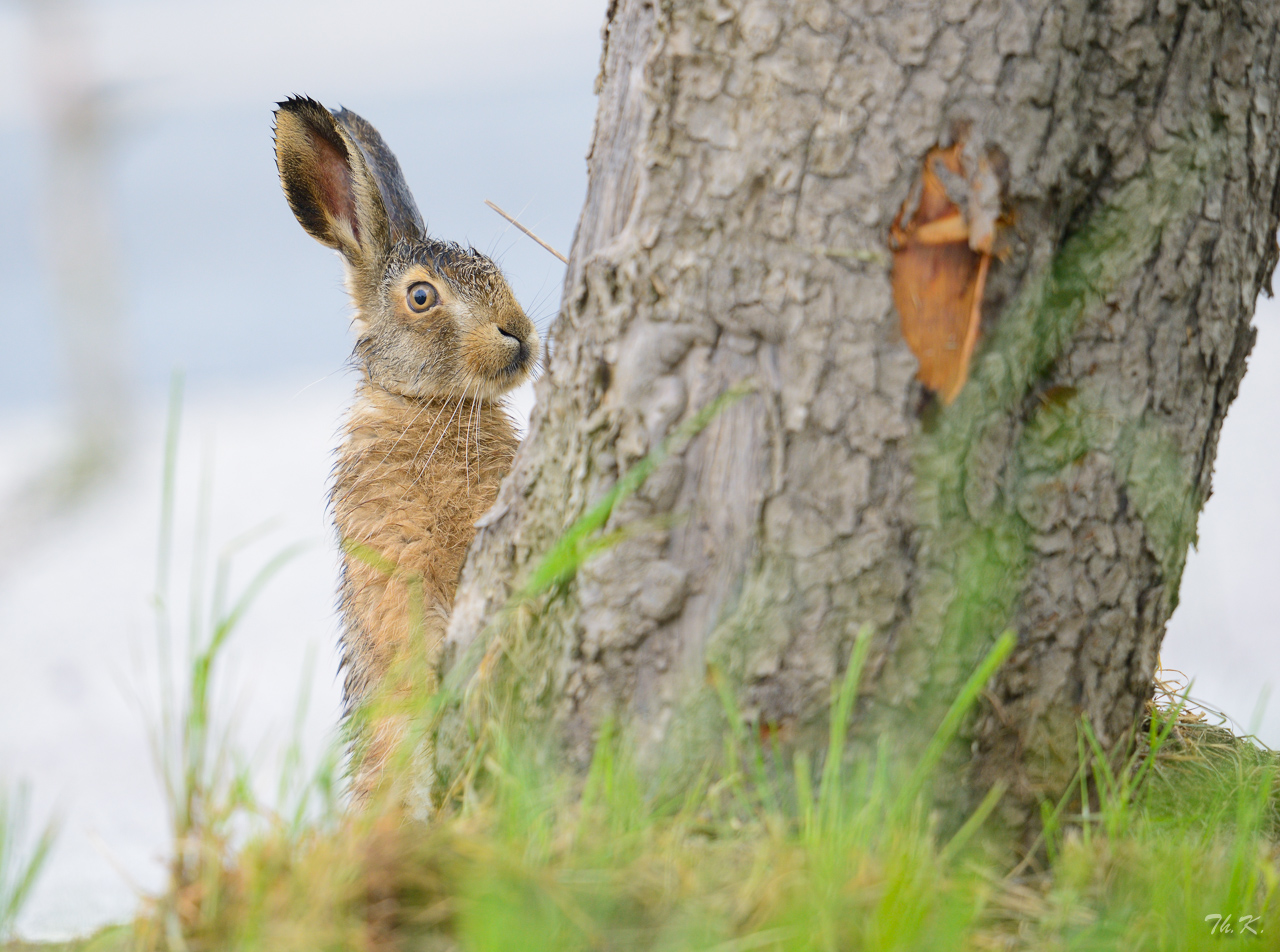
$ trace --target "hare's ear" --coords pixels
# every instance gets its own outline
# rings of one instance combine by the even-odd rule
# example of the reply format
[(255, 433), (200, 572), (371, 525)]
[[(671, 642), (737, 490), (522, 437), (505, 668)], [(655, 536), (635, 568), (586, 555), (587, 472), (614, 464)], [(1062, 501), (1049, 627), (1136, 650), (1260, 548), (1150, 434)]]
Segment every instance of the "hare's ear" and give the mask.
[(348, 137), (355, 141), (376, 184), (389, 217), (392, 241), (404, 237), (421, 239), (425, 237), (425, 225), (395, 157), (375, 128), (359, 115), (344, 108), (333, 112), (334, 117)]
[(389, 221), (381, 194), (357, 144), (344, 132), (331, 113), (321, 104), (308, 98), (294, 97), (280, 103), (275, 115), (275, 143), (278, 169), (287, 200), (302, 227), (321, 243), (341, 251), (352, 265), (369, 264), (386, 253), (390, 245)]

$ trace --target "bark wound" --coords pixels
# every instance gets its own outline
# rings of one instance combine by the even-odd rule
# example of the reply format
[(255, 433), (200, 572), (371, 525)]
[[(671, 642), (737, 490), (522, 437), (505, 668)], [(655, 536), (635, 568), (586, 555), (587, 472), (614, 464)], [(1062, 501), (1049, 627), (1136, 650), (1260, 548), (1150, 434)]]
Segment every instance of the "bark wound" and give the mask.
[(1000, 186), (992, 164), (984, 155), (971, 172), (962, 165), (963, 142), (958, 142), (946, 149), (932, 148), (925, 158), (919, 190), (913, 190), (890, 228), (890, 243), (894, 252), (893, 291), (903, 337), (919, 361), (918, 380), (947, 404), (952, 403), (967, 379), (981, 321), (983, 298), (1000, 216)]
[[(638, 727), (643, 753), (700, 755), (698, 726), (714, 731), (704, 680), (708, 662), (732, 677), (742, 707), (765, 723), (818, 723), (858, 627), (869, 622), (877, 638), (854, 731), (864, 737), (917, 720), (929, 731), (935, 708), (1005, 626), (1016, 628), (1020, 647), (991, 689), (996, 702), (973, 726), (977, 786), (1000, 774), (1014, 782), (1014, 805), (1060, 789), (1071, 770), (1079, 715), (1113, 744), (1141, 712), (1199, 508), (1208, 491), (1217, 433), (1245, 366), (1254, 297), (1276, 262), (1280, 7), (1250, 0), (1204, 5), (1186, 0), (839, 0), (691, 0), (674, 5), (618, 0), (610, 24), (587, 200), (575, 244), (554, 349), (527, 440), (465, 567), (449, 639), (458, 648), (474, 640), (533, 560), (660, 438), (732, 383), (751, 377), (758, 387), (657, 472), (609, 521), (630, 537), (590, 564), (548, 610), (523, 663), (527, 700), (561, 729), (574, 756), (585, 757), (600, 717), (616, 710)], [(960, 125), (975, 156), (997, 148), (1007, 157), (1008, 255), (990, 272), (982, 310), (991, 317), (970, 363), (970, 382), (927, 428), (915, 416), (921, 393), (893, 304), (886, 238), (929, 150)]]

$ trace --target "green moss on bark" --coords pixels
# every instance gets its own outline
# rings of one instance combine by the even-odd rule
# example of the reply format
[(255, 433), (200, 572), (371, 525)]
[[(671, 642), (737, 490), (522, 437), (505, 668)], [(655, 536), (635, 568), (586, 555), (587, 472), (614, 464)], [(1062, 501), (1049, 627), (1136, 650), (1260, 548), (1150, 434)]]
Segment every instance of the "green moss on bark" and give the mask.
[[(913, 601), (912, 632), (891, 662), (900, 698), (913, 698), (928, 710), (952, 697), (956, 682), (1014, 618), (1036, 550), (1039, 490), (1068, 478), (1088, 453), (1107, 453), (1144, 524), (1148, 543), (1165, 571), (1168, 592), (1175, 592), (1200, 503), (1178, 449), (1152, 416), (1135, 416), (1100, 384), (1086, 378), (1045, 389), (1045, 381), (1084, 320), (1134, 277), (1158, 248), (1165, 229), (1178, 225), (1199, 205), (1207, 182), (1219, 175), (1211, 144), (1190, 138), (1152, 159), (1145, 170), (1119, 189), (1065, 240), (1050, 266), (1031, 278), (997, 321), (975, 361), (971, 380), (954, 404), (938, 414), (933, 428), (919, 437), (915, 466), (924, 577)], [(931, 724), (932, 717), (893, 719)]]

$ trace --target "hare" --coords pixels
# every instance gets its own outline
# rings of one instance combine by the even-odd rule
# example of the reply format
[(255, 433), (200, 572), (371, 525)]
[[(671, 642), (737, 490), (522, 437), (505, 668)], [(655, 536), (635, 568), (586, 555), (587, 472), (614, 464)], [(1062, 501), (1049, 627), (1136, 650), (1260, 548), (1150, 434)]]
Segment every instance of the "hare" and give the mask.
[[(293, 97), (279, 104), (275, 116), (275, 156), (286, 199), (305, 232), (342, 255), (357, 337), (353, 358), (361, 377), (337, 456), (330, 501), (344, 553), (340, 586), (345, 703), (349, 719), (374, 698), (422, 689), (412, 679), (435, 679), (435, 662), (476, 520), (492, 505), (518, 445), (517, 433), (499, 398), (531, 376), (539, 354), (539, 338), (494, 261), (475, 250), (429, 237), (397, 161), (373, 126), (347, 109), (331, 111), (310, 98)], [(408, 715), (374, 712), (353, 730), (352, 785), (355, 800), (366, 799), (378, 786), (385, 761), (406, 736)]]

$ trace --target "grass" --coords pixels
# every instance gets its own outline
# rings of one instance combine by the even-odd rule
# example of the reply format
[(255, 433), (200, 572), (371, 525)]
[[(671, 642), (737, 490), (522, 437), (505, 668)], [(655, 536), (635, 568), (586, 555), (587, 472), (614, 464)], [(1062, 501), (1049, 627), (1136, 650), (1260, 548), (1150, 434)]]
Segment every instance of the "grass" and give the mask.
[(212, 491), (206, 475), (200, 488), (192, 563), (186, 661), (174, 664), (172, 648), (174, 624), (170, 592), (170, 569), (175, 511), (177, 449), (181, 426), (182, 378), (176, 374), (171, 384), (165, 447), (154, 603), (158, 635), (160, 718), (152, 737), (153, 752), (169, 810), (172, 835), (168, 890), (153, 903), (151, 918), (162, 927), (168, 946), (183, 948), (182, 935), (207, 919), (226, 858), (249, 829), (279, 826), (294, 831), (308, 818), (313, 793), (324, 793), (326, 806), (335, 804), (331, 760), (323, 763), (312, 783), (297, 784), (300, 757), (298, 736), (306, 695), (300, 704), (294, 743), (286, 754), (274, 812), (259, 801), (245, 760), (235, 758), (226, 733), (221, 730), (212, 705), (215, 669), (234, 631), (271, 578), (300, 552), (301, 546), (286, 547), (260, 567), (238, 595), (232, 596), (229, 583), (233, 561), (246, 545), (260, 537), (263, 529), (253, 529), (232, 540), (219, 554), (210, 584), (205, 580)]
[[(208, 603), (192, 602), (189, 664), (166, 684), (155, 748), (171, 811), (174, 842), (169, 889), (146, 904), (135, 922), (70, 945), (5, 947), (108, 952), (178, 950), (579, 950), (1011, 950), (1187, 950), (1217, 948), (1229, 938), (1271, 947), (1280, 931), (1280, 805), (1277, 755), (1231, 733), (1187, 718), (1176, 698), (1152, 707), (1131, 754), (1119, 763), (1104, 757), (1088, 724), (1078, 726), (1082, 767), (1062, 801), (1043, 804), (1043, 834), (1018, 856), (989, 822), (1003, 791), (993, 789), (960, 825), (944, 827), (931, 803), (946, 749), (1013, 642), (1003, 635), (963, 683), (917, 763), (905, 764), (887, 743), (867, 756), (851, 757), (845, 741), (871, 638), (860, 637), (830, 704), (827, 748), (821, 759), (745, 728), (729, 684), (710, 673), (719, 701), (724, 754), (692, 784), (666, 784), (637, 767), (625, 729), (606, 722), (585, 777), (563, 772), (546, 742), (492, 705), (463, 771), (428, 826), (407, 815), (394, 799), (341, 815), (332, 760), (306, 778), (293, 756), (275, 808), (264, 807), (220, 730), (210, 687), (236, 624), (287, 553), (268, 563), (238, 598), (225, 586), (232, 546), (215, 571)], [(594, 550), (605, 517), (594, 511), (592, 530), (574, 533), (544, 561), (519, 598), (559, 584)], [(19, 908), (48, 849), (48, 835), (16, 867), (7, 858), (14, 812), (0, 815), (0, 906)], [(162, 637), (170, 630), (167, 569), (180, 391), (175, 388), (168, 448), (156, 602)]]
[[(1117, 767), (1093, 757), (1087, 797), (1046, 806), (1046, 836), (1029, 861), (1014, 867), (982, 822), (993, 797), (955, 834), (943, 835), (923, 793), (913, 791), (887, 749), (865, 762), (829, 757), (817, 771), (801, 751), (789, 757), (751, 733), (734, 729), (731, 706), (725, 716), (729, 771), (708, 773), (692, 790), (653, 789), (635, 766), (623, 731), (606, 724), (585, 779), (560, 774), (540, 742), (493, 724), (474, 782), (427, 827), (386, 809), (300, 829), (278, 818), (238, 848), (224, 850), (187, 897), (201, 912), (174, 934), (156, 912), (75, 949), (259, 949), (674, 950), (1207, 949), (1221, 947), (1223, 922), (1231, 915), (1232, 938), (1272, 947), (1277, 924), (1278, 842), (1277, 756), (1219, 728), (1178, 719), (1178, 708), (1155, 709), (1132, 756)], [(857, 693), (857, 657), (831, 704), (831, 750), (841, 750), (842, 725)]]
[[(955, 833), (943, 835), (925, 794), (936, 759), (903, 770), (889, 749), (855, 762), (840, 756), (866, 654), (856, 651), (831, 702), (828, 755), (817, 770), (804, 750), (788, 753), (743, 727), (730, 692), (723, 692), (726, 769), (710, 770), (689, 790), (654, 788), (635, 766), (624, 731), (606, 723), (585, 778), (560, 773), (544, 744), (507, 724), (491, 723), (472, 780), (428, 827), (388, 807), (325, 821), (254, 812), (258, 830), (237, 845), (226, 834), (225, 818), (256, 809), (233, 785), (214, 785), (201, 793), (215, 804), (184, 829), (188, 855), (197, 860), (137, 922), (79, 943), (39, 948), (107, 952), (156, 949), (259, 949), (674, 950), (1205, 949), (1218, 947), (1227, 915), (1232, 937), (1268, 946), (1277, 915), (1278, 757), (1225, 730), (1187, 719), (1178, 705), (1154, 708), (1132, 756), (1117, 766), (1098, 756), (1087, 725), (1080, 725), (1088, 782), (1045, 810), (1045, 837), (1017, 867), (983, 826), (1000, 793), (992, 793)], [(941, 749), (1009, 645), (1007, 637), (974, 673), (938, 730), (931, 749)], [(209, 672), (218, 660), (215, 650), (192, 670)]]
[(28, 843), (27, 791), (22, 786), (13, 791), (0, 785), (0, 942), (11, 936), (18, 917), (30, 894), (52, 847), (55, 837), (55, 827), (51, 821), (37, 837), (34, 843)]

